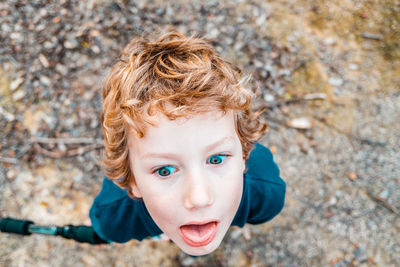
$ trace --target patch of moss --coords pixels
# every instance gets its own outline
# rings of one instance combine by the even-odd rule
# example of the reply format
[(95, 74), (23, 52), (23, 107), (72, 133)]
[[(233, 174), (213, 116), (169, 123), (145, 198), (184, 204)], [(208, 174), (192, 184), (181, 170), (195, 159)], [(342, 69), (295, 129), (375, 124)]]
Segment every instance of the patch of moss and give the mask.
[(327, 82), (327, 77), (320, 62), (314, 60), (310, 60), (304, 64), (293, 73), (291, 77), (292, 81), (289, 85), (288, 89), (291, 94), (296, 95), (303, 95), (309, 93), (321, 92), (328, 93), (329, 89), (329, 85)]
[(350, 35), (354, 35), (357, 41), (361, 43), (367, 40), (362, 36), (366, 33), (378, 36), (377, 40), (371, 40), (372, 46), (384, 56), (388, 60), (400, 60), (400, 1), (396, 0), (368, 0), (358, 1), (353, 4), (351, 2), (335, 0), (331, 1), (324, 0), (320, 1), (314, 1), (310, 6), (310, 16), (309, 14), (310, 25), (322, 31), (328, 28), (333, 29), (340, 37), (347, 37)]
[(382, 29), (383, 35), (382, 44), (380, 47), (383, 54), (387, 60), (400, 60), (400, 1), (396, 0), (385, 0), (381, 1), (383, 22)]

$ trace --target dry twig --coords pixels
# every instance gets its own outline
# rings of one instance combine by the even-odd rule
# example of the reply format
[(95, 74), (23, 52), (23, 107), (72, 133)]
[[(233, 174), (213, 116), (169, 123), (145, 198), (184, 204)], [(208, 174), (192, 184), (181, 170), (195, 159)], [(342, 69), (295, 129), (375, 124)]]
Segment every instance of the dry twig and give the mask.
[(83, 144), (81, 143), (90, 144), (103, 144), (103, 142), (101, 139), (89, 138), (54, 138), (40, 137), (32, 136), (30, 140), (31, 142), (36, 143), (55, 144), (61, 144), (59, 143), (66, 144)]
[(289, 104), (292, 104), (301, 102), (306, 101), (321, 100), (325, 100), (326, 98), (326, 94), (322, 93), (312, 93), (301, 97), (297, 97), (286, 100), (276, 101), (273, 103), (269, 105), (265, 105), (265, 108), (269, 109), (273, 109), (277, 107), (285, 106)]
[(380, 198), (379, 197), (372, 194), (371, 192), (367, 191), (367, 194), (372, 200), (388, 209), (389, 210), (397, 215), (400, 215), (400, 213), (398, 209), (394, 206), (390, 204), (385, 200)]
[(18, 159), (14, 158), (4, 157), (0, 157), (0, 162), (2, 162), (12, 164), (16, 164), (18, 163)]
[(58, 158), (75, 156), (83, 154), (96, 149), (102, 148), (104, 146), (101, 144), (92, 144), (74, 149), (69, 150), (65, 152), (57, 151), (50, 151), (41, 147), (37, 142), (33, 145), (37, 152), (52, 158)]

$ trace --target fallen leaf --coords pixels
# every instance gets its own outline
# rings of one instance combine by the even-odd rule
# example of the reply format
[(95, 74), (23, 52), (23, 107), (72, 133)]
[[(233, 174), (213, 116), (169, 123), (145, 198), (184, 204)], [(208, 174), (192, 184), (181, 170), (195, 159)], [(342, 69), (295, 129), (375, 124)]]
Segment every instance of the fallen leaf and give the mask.
[(52, 20), (53, 24), (54, 22), (55, 24), (60, 22), (62, 20), (58, 17), (54, 17)]
[(89, 47), (89, 43), (85, 41), (82, 42), (82, 47), (84, 48), (88, 48)]
[(50, 207), (49, 206), (47, 202), (43, 201), (42, 202), (41, 200), (40, 205), (46, 208)]
[(292, 95), (289, 93), (285, 93), (284, 96), (285, 100), (291, 100), (292, 99)]
[(348, 174), (348, 178), (352, 181), (355, 181), (357, 179), (357, 175), (353, 172), (351, 172)]

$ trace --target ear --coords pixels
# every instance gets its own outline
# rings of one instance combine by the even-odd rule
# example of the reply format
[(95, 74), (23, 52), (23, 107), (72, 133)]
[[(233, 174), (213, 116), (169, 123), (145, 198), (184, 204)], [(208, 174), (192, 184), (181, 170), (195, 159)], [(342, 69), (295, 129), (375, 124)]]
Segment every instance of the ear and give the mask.
[(142, 198), (142, 194), (141, 194), (139, 189), (136, 183), (132, 183), (131, 187), (132, 193), (133, 193), (135, 197), (140, 198)]

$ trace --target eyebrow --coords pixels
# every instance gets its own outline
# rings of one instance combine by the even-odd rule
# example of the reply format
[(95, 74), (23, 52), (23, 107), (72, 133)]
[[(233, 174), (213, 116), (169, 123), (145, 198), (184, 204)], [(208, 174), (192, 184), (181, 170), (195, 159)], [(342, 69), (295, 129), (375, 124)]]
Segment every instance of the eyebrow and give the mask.
[[(149, 154), (145, 154), (142, 158), (160, 158), (173, 159), (177, 159), (178, 157), (177, 155), (170, 153), (147, 153)], [(231, 136), (228, 136), (221, 139), (216, 142), (205, 147), (204, 152), (208, 152), (218, 147), (224, 143), (228, 141), (232, 141), (235, 139)]]

